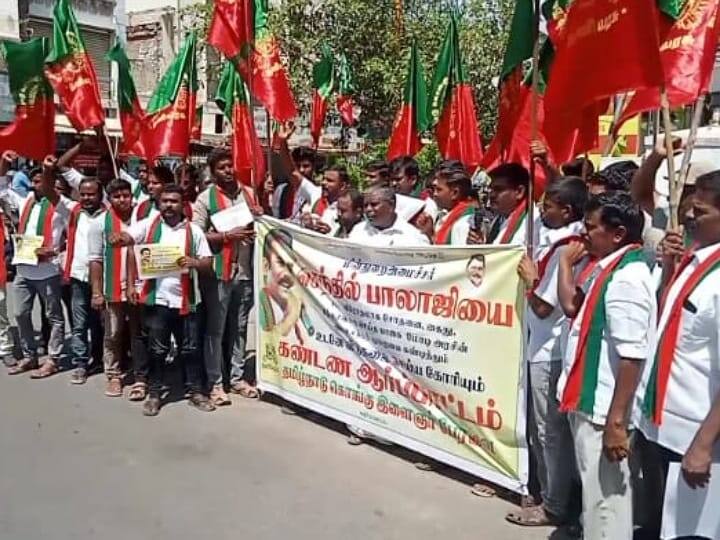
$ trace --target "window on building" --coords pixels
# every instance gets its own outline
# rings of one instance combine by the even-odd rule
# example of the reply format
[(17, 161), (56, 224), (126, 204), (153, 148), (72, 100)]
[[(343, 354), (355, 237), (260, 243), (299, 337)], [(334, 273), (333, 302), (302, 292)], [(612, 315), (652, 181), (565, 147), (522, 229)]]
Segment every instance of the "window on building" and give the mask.
[(215, 128), (214, 133), (217, 134), (222, 134), (224, 129), (224, 116), (221, 114), (216, 114), (215, 117)]

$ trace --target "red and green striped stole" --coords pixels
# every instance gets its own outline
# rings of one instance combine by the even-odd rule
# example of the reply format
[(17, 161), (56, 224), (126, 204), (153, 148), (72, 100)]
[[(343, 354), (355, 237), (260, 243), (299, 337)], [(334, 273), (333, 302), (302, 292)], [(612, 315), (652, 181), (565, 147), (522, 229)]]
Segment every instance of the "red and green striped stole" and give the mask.
[(548, 250), (539, 260), (537, 264), (538, 278), (531, 291), (534, 292), (538, 285), (543, 279), (547, 271), (547, 268), (552, 257), (560, 247), (567, 245), (574, 241), (582, 242), (583, 238), (578, 235), (571, 235), (554, 243)]
[[(37, 221), (35, 235), (44, 237), (43, 247), (53, 247), (52, 228), (52, 222), (55, 211), (55, 205), (47, 198), (43, 197), (40, 202), (39, 214)], [(21, 236), (25, 234), (32, 211), (37, 203), (36, 202), (34, 195), (30, 195), (26, 202), (19, 220), (18, 228), (18, 232)]]
[[(232, 266), (234, 255), (234, 243), (228, 240), (224, 240), (220, 253), (214, 255), (214, 268), (217, 279), (224, 281), (229, 281), (232, 277)], [(208, 210), (210, 215), (214, 215), (216, 213), (231, 207), (231, 200), (213, 183), (209, 188), (209, 206)]]
[[(720, 267), (720, 248), (717, 248), (708, 258), (697, 266), (688, 277), (668, 311), (669, 315), (663, 330), (657, 342), (656, 352), (653, 365), (643, 403), (643, 413), (657, 425), (661, 425), (664, 407), (674, 355), (679, 336), (683, 311), (683, 305), (691, 294), (704, 278)], [(672, 281), (668, 286), (661, 302), (660, 313), (664, 313), (667, 298), (667, 294), (672, 284), (693, 258), (689, 257), (685, 264), (681, 264), (676, 272)]]
[(471, 200), (466, 200), (455, 205), (455, 206), (449, 213), (443, 223), (435, 234), (434, 243), (437, 245), (448, 245), (452, 243), (452, 228), (461, 218), (474, 214), (475, 206)]
[(136, 221), (139, 221), (148, 218), (154, 205), (154, 200), (148, 198), (139, 203), (136, 213)]
[(104, 222), (104, 231), (105, 241), (103, 271), (103, 283), (105, 299), (109, 302), (122, 302), (122, 291), (123, 271), (122, 264), (124, 247), (111, 245), (108, 240), (111, 234), (123, 232), (123, 222), (112, 207), (106, 212)]
[(639, 244), (632, 244), (616, 252), (616, 256), (601, 271), (592, 283), (586, 295), (580, 326), (580, 331), (575, 351), (575, 356), (562, 398), (560, 407), (562, 412), (581, 411), (589, 414), (593, 413), (595, 402), (595, 393), (598, 381), (602, 341), (606, 320), (605, 296), (609, 285), (616, 271), (633, 262), (646, 262), (646, 256)]
[(316, 201), (313, 205), (311, 211), (314, 215), (322, 216), (325, 211), (329, 206), (329, 202), (327, 198), (323, 196)]
[[(195, 290), (194, 284), (191, 275), (191, 270), (182, 274), (180, 278), (181, 282), (181, 288), (182, 302), (180, 310), (180, 315), (186, 315), (195, 310), (196, 305)], [(150, 306), (154, 306), (156, 301), (156, 292), (157, 286), (156, 279), (149, 279), (144, 282), (140, 297), (140, 301), (146, 305)], [(151, 224), (146, 237), (146, 243), (151, 244), (155, 244), (160, 243), (162, 231), (162, 216), (158, 215)], [(193, 250), (193, 238), (190, 223), (186, 221), (185, 226), (185, 247), (184, 252), (186, 257), (192, 256)]]
[(183, 205), (183, 209), (184, 215), (188, 220), (192, 220), (193, 216), (193, 207), (191, 203), (186, 201)]
[(500, 244), (509, 244), (522, 225), (527, 215), (527, 201), (522, 200), (509, 216), (505, 230), (500, 240)]
[(74, 259), (77, 229), (79, 218), (82, 211), (82, 207), (80, 203), (76, 203), (72, 210), (69, 218), (67, 240), (66, 256), (63, 276), (65, 281), (69, 281), (73, 259)]
[(136, 184), (134, 189), (132, 195), (135, 200), (137, 200), (142, 196), (143, 192), (142, 187), (142, 185), (139, 180)]

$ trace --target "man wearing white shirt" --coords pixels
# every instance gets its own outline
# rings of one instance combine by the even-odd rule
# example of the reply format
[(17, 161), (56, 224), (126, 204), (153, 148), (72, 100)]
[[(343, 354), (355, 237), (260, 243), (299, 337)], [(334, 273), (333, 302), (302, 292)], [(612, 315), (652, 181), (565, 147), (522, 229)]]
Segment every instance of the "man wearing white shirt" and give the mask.
[[(91, 308), (91, 290), (89, 276), (89, 232), (91, 221), (103, 212), (102, 199), (103, 193), (101, 185), (97, 180), (86, 178), (79, 184), (80, 202), (76, 203), (70, 215), (66, 238), (67, 242), (64, 267), (64, 281), (70, 285), (71, 295), (71, 330), (72, 334), (70, 347), (75, 368), (71, 378), (72, 384), (84, 384), (87, 379), (88, 364), (91, 358), (94, 363), (99, 362), (102, 354), (103, 332), (101, 320), (97, 312)], [(88, 330), (90, 334), (92, 354), (88, 343)]]
[(148, 197), (144, 199), (134, 206), (130, 223), (134, 224), (144, 219), (155, 217), (160, 214), (160, 210), (159, 199), (164, 187), (175, 183), (174, 174), (169, 168), (163, 165), (155, 165), (151, 170), (148, 176), (147, 185)]
[(545, 226), (553, 232), (554, 244), (538, 249), (533, 260), (525, 255), (517, 271), (528, 288), (526, 318), (529, 398), (528, 429), (530, 448), (534, 455), (542, 501), (541, 505), (525, 507), (519, 512), (508, 513), (507, 519), (514, 523), (527, 526), (541, 526), (558, 525), (567, 521), (574, 474), (573, 468), (567, 466), (574, 461), (573, 443), (566, 415), (560, 412), (557, 397), (557, 384), (562, 368), (562, 341), (563, 327), (567, 322), (558, 299), (558, 267), (561, 250), (572, 241), (581, 241), (581, 234), (584, 230), (583, 217), (588, 195), (586, 184), (579, 178), (562, 178), (547, 187), (543, 201), (542, 219)]
[(273, 146), (275, 151), (279, 153), (285, 168), (290, 174), (287, 182), (276, 186), (273, 191), (271, 205), (273, 215), (280, 219), (286, 219), (296, 223), (300, 222), (303, 207), (307, 205), (313, 206), (322, 195), (320, 187), (314, 184), (312, 180), (314, 176), (316, 154), (312, 149), (305, 147), (299, 147), (294, 149), (291, 156), (287, 142), (294, 132), (295, 127), (291, 122), (278, 129)]
[[(678, 263), (671, 253), (666, 253), (662, 263), (677, 267), (672, 278), (661, 292), (661, 299), (657, 343), (647, 358), (652, 370), (637, 395), (642, 413), (640, 428), (646, 438), (654, 443), (654, 449), (660, 457), (654, 465), (659, 469), (650, 475), (665, 479), (669, 462), (680, 462), (683, 479), (693, 488), (706, 486), (710, 478), (710, 465), (720, 463), (720, 294), (720, 171), (697, 177), (687, 228), (692, 231), (695, 245), (682, 254)], [(642, 495), (654, 503), (651, 513), (659, 531), (664, 485), (662, 480)], [(687, 502), (679, 499), (678, 515), (691, 513), (684, 506)], [(675, 237), (675, 243), (681, 245), (682, 239), (680, 233), (667, 233)], [(692, 509), (693, 514), (701, 509)]]
[(338, 199), (349, 190), (351, 186), (350, 178), (345, 167), (341, 166), (334, 166), (325, 170), (321, 184), (322, 196), (312, 205), (306, 205), (302, 221), (304, 226), (322, 234), (335, 235), (339, 229), (338, 216)]
[(437, 219), (439, 210), (432, 196), (433, 192), (432, 189), (423, 189), (423, 184), (420, 177), (420, 169), (416, 160), (409, 156), (402, 156), (392, 160), (389, 164), (389, 169), (390, 179), (392, 186), (398, 194), (404, 195), (425, 201), (423, 212), (430, 217), (434, 223)]
[(229, 230), (218, 231), (212, 221), (212, 215), (232, 208), (245, 206), (249, 210), (256, 211), (257, 204), (253, 191), (237, 182), (230, 152), (225, 148), (215, 148), (208, 158), (208, 165), (215, 182), (198, 196), (193, 208), (193, 223), (204, 231), (208, 242), (215, 254), (213, 258), (214, 275), (209, 274), (201, 277), (201, 285), (206, 318), (206, 331), (203, 345), (204, 359), (211, 400), (215, 406), (229, 405), (230, 401), (224, 389), (223, 372), (228, 366), (230, 375), (230, 391), (248, 398), (258, 398), (258, 391), (247, 381), (246, 364), (246, 348), (248, 317), (253, 304), (253, 267), (252, 258), (254, 231), (252, 222), (237, 226)]
[(430, 245), (430, 241), (426, 236), (413, 226), (399, 218), (395, 212), (395, 192), (390, 188), (373, 188), (364, 195), (365, 221), (356, 225), (350, 233), (348, 239), (359, 244), (376, 247), (409, 247)]
[[(7, 188), (7, 183), (0, 190), (0, 198), (11, 201), (11, 205), (19, 208), (20, 218), (18, 228), (19, 237), (41, 241), (42, 247), (36, 249), (37, 264), (16, 264), (16, 278), (14, 284), (16, 315), (23, 351), (23, 360), (10, 370), (9, 374), (18, 374), (33, 370), (31, 378), (45, 378), (57, 372), (64, 341), (64, 318), (61, 305), (61, 271), (57, 259), (74, 202), (57, 194), (54, 188), (54, 176), (56, 169), (56, 158), (49, 156), (44, 160), (42, 173), (31, 177), (33, 192), (26, 197), (22, 197)], [(38, 357), (32, 320), (32, 308), (36, 296), (40, 296), (45, 303), (51, 328), (48, 346), (50, 358), (38, 369)], [(12, 160), (12, 152), (6, 151), (3, 155), (1, 175), (5, 179), (5, 168)]]
[[(572, 319), (564, 354), (563, 371), (557, 384), (561, 411), (567, 412), (573, 437), (577, 464), (582, 486), (584, 537), (589, 540), (606, 539), (630, 540), (633, 536), (632, 486), (628, 460), (633, 420), (638, 411), (633, 406), (639, 381), (647, 370), (646, 359), (654, 343), (656, 308), (655, 289), (641, 241), (644, 217), (641, 210), (625, 192), (608, 192), (590, 199), (586, 209), (584, 242), (572, 242), (562, 250), (559, 261), (558, 298), (566, 316)], [(588, 252), (598, 260), (586, 278), (584, 270), (578, 286), (573, 266)]]
[[(120, 233), (124, 244), (156, 244), (179, 247), (185, 255), (178, 259), (178, 266), (182, 269), (182, 273), (144, 280), (139, 296), (134, 288), (129, 293), (131, 300), (145, 304), (144, 316), (148, 340), (148, 353), (150, 362), (149, 393), (143, 408), (143, 415), (156, 417), (161, 407), (161, 392), (164, 382), (164, 368), (170, 348), (171, 334), (179, 348), (178, 357), (185, 369), (186, 384), (189, 392), (188, 402), (200, 411), (210, 412), (215, 409), (205, 393), (199, 343), (199, 323), (196, 311), (200, 296), (197, 284), (197, 271), (210, 272), (212, 267), (211, 252), (203, 231), (186, 219), (183, 213), (182, 189), (178, 186), (172, 185), (165, 188), (160, 198), (161, 215), (143, 220), (129, 228), (128, 233)], [(130, 253), (128, 284), (134, 283), (136, 275), (135, 257)]]
[(471, 180), (465, 172), (454, 169), (439, 169), (435, 174), (433, 181), (433, 197), (439, 210), (437, 222), (434, 227), (433, 239), (436, 245), (467, 245), (468, 236), (473, 223), (474, 212), (477, 207), (477, 202), (472, 196), (472, 185)]

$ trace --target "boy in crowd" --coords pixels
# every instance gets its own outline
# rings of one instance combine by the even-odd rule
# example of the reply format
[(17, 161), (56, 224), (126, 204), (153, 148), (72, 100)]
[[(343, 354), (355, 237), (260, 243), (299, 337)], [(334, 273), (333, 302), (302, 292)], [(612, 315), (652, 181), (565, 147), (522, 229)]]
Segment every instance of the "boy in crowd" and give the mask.
[(567, 320), (558, 300), (558, 265), (562, 248), (572, 242), (582, 241), (584, 211), (588, 196), (586, 184), (579, 178), (562, 178), (549, 185), (544, 195), (542, 218), (543, 224), (551, 233), (555, 243), (538, 250), (534, 262), (526, 254), (517, 270), (528, 290), (528, 308), (526, 312), (529, 401), (528, 427), (530, 444), (535, 460), (541, 493), (542, 503), (508, 515), (508, 521), (525, 526), (540, 526), (557, 525), (566, 522), (574, 470), (567, 465), (574, 461), (573, 444), (566, 416), (560, 412), (557, 397), (557, 384), (562, 368), (562, 333)]
[[(563, 372), (558, 383), (561, 411), (567, 412), (573, 437), (577, 464), (582, 486), (584, 537), (589, 540), (610, 538), (628, 540), (633, 536), (632, 496), (630, 469), (628, 462), (633, 416), (633, 404), (646, 359), (654, 341), (656, 306), (654, 285), (641, 243), (644, 215), (628, 194), (615, 191), (591, 198), (586, 209), (584, 242), (572, 242), (562, 250), (559, 261), (558, 298), (566, 316), (572, 318), (564, 356)], [(573, 267), (588, 253), (598, 261), (587, 278), (582, 272), (578, 285)]]
[(128, 396), (131, 401), (142, 401), (146, 398), (148, 370), (145, 345), (140, 334), (141, 308), (128, 302), (127, 271), (128, 248), (120, 245), (121, 235), (126, 232), (130, 224), (133, 197), (130, 183), (121, 179), (110, 182), (106, 190), (110, 203), (109, 209), (100, 214), (91, 224), (88, 235), (88, 245), (93, 309), (99, 312), (104, 311), (104, 323), (103, 362), (106, 381), (105, 396), (118, 397), (122, 395), (123, 360), (125, 356), (125, 339), (129, 339), (133, 365), (134, 383)]

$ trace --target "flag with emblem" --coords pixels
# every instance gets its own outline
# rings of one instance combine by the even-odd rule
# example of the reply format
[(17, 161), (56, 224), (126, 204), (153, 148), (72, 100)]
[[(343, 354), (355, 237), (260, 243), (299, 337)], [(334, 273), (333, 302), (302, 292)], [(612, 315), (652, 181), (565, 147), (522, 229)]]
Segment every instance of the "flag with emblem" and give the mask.
[(268, 27), (269, 0), (215, 0), (212, 19), (209, 28), (207, 42), (231, 60), (247, 84), (253, 96), (264, 105), (273, 119), (282, 123), (295, 118), (297, 110), (286, 70), (280, 58), (280, 47), (275, 37)]
[(403, 156), (414, 156), (422, 149), (421, 134), (428, 128), (427, 107), (427, 90), (425, 77), (419, 51), (415, 42), (411, 48), (406, 81), (402, 102), (396, 116), (388, 148), (387, 161)]
[(196, 36), (192, 32), (182, 45), (178, 54), (160, 81), (147, 106), (147, 116), (145, 144), (148, 160), (153, 161), (161, 156), (188, 157), (190, 136), (195, 120), (197, 83), (196, 60)]
[(40, 161), (55, 151), (55, 135), (54, 131), (55, 109), (52, 90), (44, 75), (44, 61), (49, 49), (49, 39), (37, 37), (22, 43), (3, 40), (0, 44), (0, 49), (7, 65), (10, 91), (15, 104), (15, 118), (10, 124), (0, 130), (0, 154), (6, 150), (12, 150), (25, 157)]
[(321, 58), (314, 64), (312, 76), (313, 95), (311, 115), (310, 130), (314, 143), (317, 146), (327, 113), (330, 99), (334, 89), (334, 66), (333, 53), (327, 44), (323, 44), (321, 50)]
[(429, 115), (431, 124), (435, 126), (436, 137), (441, 154), (444, 159), (458, 159), (469, 169), (473, 170), (480, 164), (483, 155), (472, 86), (463, 63), (460, 47), (457, 16), (452, 14), (438, 59), (429, 94)]
[(52, 49), (46, 60), (45, 75), (58, 95), (66, 115), (75, 129), (81, 131), (102, 125), (105, 121), (105, 117), (95, 71), (81, 34), (73, 11), (68, 0), (56, 0), (53, 11), (53, 26)]
[(354, 98), (355, 88), (352, 71), (345, 53), (341, 53), (338, 58), (337, 69), (338, 93), (336, 103), (342, 122), (347, 126), (354, 126), (358, 119), (356, 115), (357, 110), (355, 106)]
[(108, 60), (116, 63), (118, 68), (117, 92), (120, 120), (123, 134), (121, 152), (128, 154), (145, 158), (145, 150), (143, 142), (143, 135), (145, 120), (145, 113), (139, 101), (131, 72), (130, 62), (121, 44), (118, 40), (115, 45), (105, 56)]

